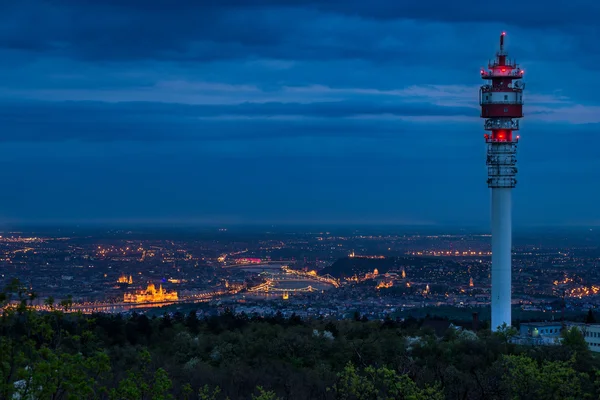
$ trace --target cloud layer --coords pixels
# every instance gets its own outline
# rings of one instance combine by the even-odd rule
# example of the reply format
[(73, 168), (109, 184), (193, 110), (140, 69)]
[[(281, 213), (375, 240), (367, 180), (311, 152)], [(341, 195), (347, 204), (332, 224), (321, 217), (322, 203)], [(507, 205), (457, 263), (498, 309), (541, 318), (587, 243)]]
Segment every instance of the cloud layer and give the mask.
[[(281, 0), (168, 1), (164, 0), (26, 0), (0, 3), (0, 132), (2, 173), (11, 195), (0, 201), (0, 219), (13, 221), (38, 220), (139, 220), (168, 219), (253, 222), (319, 221), (487, 224), (483, 131), (478, 109), (478, 70), (495, 54), (499, 31), (508, 30), (508, 50), (525, 67), (527, 87), (520, 156), (520, 185), (515, 194), (521, 223), (578, 224), (600, 220), (598, 209), (588, 199), (600, 194), (593, 184), (600, 170), (594, 150), (600, 143), (597, 133), (600, 123), (599, 80), (593, 79), (600, 57), (597, 18), (600, 6), (585, 0), (573, 0), (568, 8), (546, 3), (542, 13), (534, 2), (489, 12), (489, 3), (470, 0), (459, 5), (446, 1), (426, 2)], [(558, 185), (564, 188), (557, 196), (547, 196)]]

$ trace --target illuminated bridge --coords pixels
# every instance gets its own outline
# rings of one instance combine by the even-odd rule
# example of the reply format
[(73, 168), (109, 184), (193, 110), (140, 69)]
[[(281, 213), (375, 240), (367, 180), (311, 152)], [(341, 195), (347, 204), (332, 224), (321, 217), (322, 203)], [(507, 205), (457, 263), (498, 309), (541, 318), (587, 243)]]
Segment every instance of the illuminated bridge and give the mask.
[(317, 275), (316, 271), (311, 271), (307, 272), (296, 270), (291, 269), (287, 266), (282, 266), (282, 270), (288, 274), (299, 276), (303, 278), (309, 279), (324, 283), (330, 284), (337, 288), (340, 286), (340, 282), (329, 274), (322, 276)]
[(263, 293), (280, 292), (286, 293), (295, 292), (313, 292), (318, 290), (310, 285), (306, 287), (302, 288), (284, 288), (276, 287), (277, 282), (273, 280), (268, 280), (261, 284), (254, 287), (248, 289), (249, 292), (265, 292)]
[[(287, 265), (283, 265), (280, 273), (271, 273), (265, 272), (261, 275), (271, 276), (265, 282), (247, 290), (255, 293), (260, 292), (268, 293), (279, 292), (285, 293), (302, 292), (312, 292), (322, 290), (313, 286), (313, 285), (326, 284), (337, 288), (340, 286), (340, 282), (332, 276), (328, 275), (321, 276), (317, 275), (316, 271), (311, 271), (307, 272), (298, 270), (291, 269)], [(279, 287), (278, 283), (290, 281), (307, 281), (307, 286), (299, 288)]]

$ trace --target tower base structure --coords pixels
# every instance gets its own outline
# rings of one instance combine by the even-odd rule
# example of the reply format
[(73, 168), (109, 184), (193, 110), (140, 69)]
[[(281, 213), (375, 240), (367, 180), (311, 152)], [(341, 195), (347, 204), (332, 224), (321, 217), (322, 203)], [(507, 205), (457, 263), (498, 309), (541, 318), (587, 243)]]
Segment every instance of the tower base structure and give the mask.
[(500, 327), (504, 325), (511, 326), (511, 263), (512, 253), (511, 200), (512, 188), (492, 188), (492, 204), (491, 208), (492, 228), (492, 261), (491, 274), (492, 280), (491, 303), (492, 314), (491, 317), (491, 325), (492, 331), (496, 331)]

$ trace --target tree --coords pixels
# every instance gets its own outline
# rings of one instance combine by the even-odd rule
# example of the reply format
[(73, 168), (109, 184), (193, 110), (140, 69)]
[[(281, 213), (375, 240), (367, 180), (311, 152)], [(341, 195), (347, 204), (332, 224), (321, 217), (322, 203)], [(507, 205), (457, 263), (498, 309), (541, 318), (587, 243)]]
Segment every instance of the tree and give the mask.
[(21, 384), (17, 385), (16, 395), (22, 399), (32, 398), (37, 399), (99, 399), (106, 390), (102, 383), (102, 379), (110, 370), (110, 364), (108, 356), (103, 353), (98, 353), (91, 357), (85, 357), (81, 354), (58, 353), (47, 348), (41, 348), (38, 354), (39, 360), (26, 368), (22, 370)]
[(263, 387), (259, 386), (258, 385), (257, 389), (260, 393), (257, 395), (252, 395), (252, 400), (280, 400), (273, 391), (266, 391)]
[(325, 325), (324, 327), (325, 331), (327, 331), (331, 332), (334, 337), (336, 337), (339, 335), (339, 331), (336, 324), (332, 321), (328, 321)]
[(126, 378), (120, 381), (118, 387), (112, 390), (109, 397), (114, 400), (172, 400), (173, 396), (170, 394), (173, 384), (167, 373), (163, 368), (159, 368), (154, 371), (150, 369), (151, 359), (151, 355), (147, 350), (143, 350), (140, 355), (139, 365), (137, 369), (129, 371)]
[(219, 395), (221, 391), (219, 387), (216, 387), (212, 389), (207, 385), (205, 385), (198, 391), (198, 396), (200, 400), (217, 400)]
[(581, 330), (576, 327), (572, 327), (569, 329), (564, 329), (561, 333), (562, 341), (562, 345), (568, 348), (574, 352), (583, 354), (589, 352), (589, 347)]
[(516, 328), (511, 326), (508, 326), (505, 321), (501, 326), (499, 326), (496, 332), (494, 332), (495, 335), (500, 338), (503, 342), (507, 343), (514, 337), (518, 334), (518, 332)]
[(388, 319), (382, 324), (376, 321), (364, 323), (350, 319), (343, 321), (304, 320), (297, 324), (285, 318), (245, 318), (230, 313), (200, 320), (192, 312), (183, 322), (178, 314), (169, 320), (171, 327), (160, 327), (164, 320), (139, 314), (129, 316), (101, 314), (90, 316), (66, 312), (57, 303), (51, 312), (38, 313), (31, 306), (32, 293), (20, 283), (11, 283), (0, 297), (4, 305), (0, 317), (0, 400), (56, 399), (148, 400), (185, 399), (215, 400), (236, 399), (273, 400), (280, 396), (285, 399), (398, 400), (478, 399), (551, 399), (584, 399), (599, 398), (600, 388), (600, 359), (594, 358), (579, 329), (563, 331), (562, 346), (525, 347), (509, 343), (515, 330), (505, 326), (498, 332), (481, 331), (477, 334), (466, 332), (446, 335), (444, 339), (418, 331), (421, 320), (408, 318), (402, 325)]
[(192, 334), (198, 334), (199, 330), (199, 321), (197, 317), (197, 314), (195, 310), (192, 310), (187, 316), (185, 320), (185, 324)]
[(596, 320), (593, 312), (591, 308), (588, 311), (585, 321), (586, 324), (592, 324), (596, 323)]
[(531, 358), (521, 355), (505, 355), (500, 361), (505, 372), (503, 376), (506, 390), (510, 393), (511, 398), (518, 400), (574, 400), (582, 398), (582, 379), (588, 379), (587, 375), (579, 373), (573, 368), (574, 358), (566, 362), (562, 361), (545, 361), (541, 366)]
[(364, 369), (361, 373), (352, 363), (348, 363), (342, 372), (338, 373), (338, 378), (334, 386), (328, 390), (335, 392), (336, 399), (343, 400), (444, 400), (443, 393), (435, 386), (431, 386), (421, 389), (405, 374), (399, 375), (396, 371), (383, 367), (377, 369), (371, 366)]
[(159, 329), (162, 330), (170, 328), (173, 326), (173, 320), (169, 313), (164, 313), (161, 319), (160, 320)]

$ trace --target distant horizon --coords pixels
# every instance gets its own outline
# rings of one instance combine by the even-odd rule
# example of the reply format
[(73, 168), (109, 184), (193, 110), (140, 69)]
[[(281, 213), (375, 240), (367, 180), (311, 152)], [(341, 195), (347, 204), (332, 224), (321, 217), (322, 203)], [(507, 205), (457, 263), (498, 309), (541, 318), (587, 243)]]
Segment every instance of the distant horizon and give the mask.
[[(146, 231), (163, 230), (194, 230), (213, 231), (217, 233), (221, 230), (243, 231), (260, 233), (272, 230), (287, 230), (296, 233), (313, 233), (330, 230), (352, 230), (368, 232), (381, 230), (388, 231), (422, 231), (455, 234), (465, 233), (470, 234), (489, 234), (491, 227), (480, 225), (434, 224), (408, 224), (386, 223), (317, 222), (259, 223), (225, 223), (221, 224), (174, 221), (107, 221), (52, 221), (50, 222), (22, 222), (9, 224), (0, 222), (0, 232), (6, 232), (22, 230), (62, 230), (66, 229), (137, 230)], [(549, 233), (556, 231), (571, 231), (575, 230), (583, 232), (595, 231), (598, 225), (530, 225), (520, 224), (513, 226), (515, 233), (542, 230)]]

